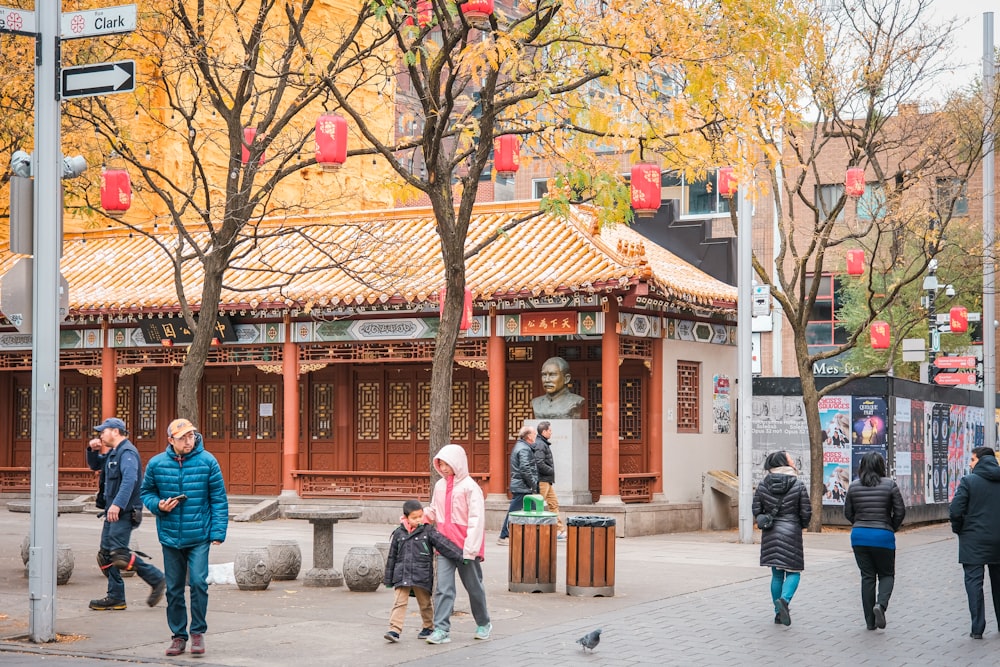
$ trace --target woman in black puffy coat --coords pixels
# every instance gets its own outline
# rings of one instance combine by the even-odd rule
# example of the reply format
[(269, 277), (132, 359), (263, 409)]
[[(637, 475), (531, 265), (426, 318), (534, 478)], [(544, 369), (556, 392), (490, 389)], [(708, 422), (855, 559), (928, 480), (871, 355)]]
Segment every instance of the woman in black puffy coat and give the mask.
[(862, 456), (859, 467), (859, 477), (849, 487), (844, 506), (845, 517), (852, 523), (851, 544), (861, 575), (861, 599), (868, 631), (886, 627), (885, 614), (894, 584), (895, 546), (895, 533), (903, 523), (905, 508), (901, 493), (895, 481), (886, 476), (886, 463), (879, 452), (868, 452)]
[(786, 451), (769, 453), (765, 461), (764, 468), (767, 474), (755, 490), (752, 507), (755, 518), (765, 514), (772, 514), (774, 518), (772, 527), (762, 530), (760, 566), (771, 567), (772, 577), (770, 588), (775, 614), (774, 622), (788, 626), (791, 622), (789, 605), (799, 583), (801, 572), (804, 568), (804, 555), (802, 530), (808, 526), (811, 519), (811, 507), (809, 493), (804, 484), (799, 480), (791, 458)]

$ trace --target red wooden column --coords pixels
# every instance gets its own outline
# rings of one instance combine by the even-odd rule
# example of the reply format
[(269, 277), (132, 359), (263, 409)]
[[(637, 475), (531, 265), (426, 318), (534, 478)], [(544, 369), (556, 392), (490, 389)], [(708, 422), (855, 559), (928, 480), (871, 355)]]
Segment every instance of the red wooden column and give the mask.
[[(107, 419), (113, 417), (118, 417), (124, 420), (128, 419), (130, 415), (117, 415), (116, 387), (117, 381), (115, 348), (111, 347), (111, 330), (108, 321), (103, 321), (102, 327), (101, 374), (102, 386), (101, 403), (102, 419)], [(126, 422), (126, 426), (131, 429), (132, 425)]]
[(662, 337), (652, 339), (651, 379), (648, 404), (649, 408), (648, 413), (647, 432), (649, 436), (646, 444), (649, 449), (649, 471), (659, 475), (653, 485), (653, 493), (654, 497), (663, 495), (663, 399), (664, 366), (663, 352), (664, 342)]
[(297, 353), (297, 347), (293, 341), (293, 330), (290, 315), (286, 313), (284, 318), (285, 336), (283, 347), (283, 430), (282, 453), (282, 495), (298, 495), (292, 471), (298, 467), (300, 423), (299, 402), (299, 369)]
[(619, 431), (620, 398), (619, 365), (619, 336), (618, 327), (619, 309), (616, 296), (610, 295), (608, 299), (602, 343), (602, 395), (603, 399), (602, 412), (602, 477), (600, 503), (621, 503), (619, 479), (620, 458)]
[(489, 443), (489, 469), (490, 475), (487, 485), (489, 495), (496, 495), (506, 499), (506, 482), (505, 447), (507, 427), (507, 390), (505, 341), (500, 332), (497, 315), (490, 313), (491, 330), (487, 346), (487, 367), (489, 379), (489, 416), (491, 425)]

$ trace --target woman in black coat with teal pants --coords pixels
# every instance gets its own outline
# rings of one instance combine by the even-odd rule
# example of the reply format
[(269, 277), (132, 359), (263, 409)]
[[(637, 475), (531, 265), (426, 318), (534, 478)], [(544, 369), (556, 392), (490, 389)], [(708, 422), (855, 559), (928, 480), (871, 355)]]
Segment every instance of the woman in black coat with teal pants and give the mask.
[(791, 624), (789, 606), (800, 580), (801, 573), (804, 569), (804, 553), (802, 530), (809, 525), (811, 518), (811, 506), (808, 490), (798, 477), (789, 455), (783, 451), (770, 453), (765, 461), (764, 468), (767, 474), (755, 490), (752, 507), (755, 518), (765, 513), (774, 515), (773, 527), (762, 530), (760, 566), (771, 567), (772, 577), (770, 588), (775, 614), (774, 622), (787, 626)]

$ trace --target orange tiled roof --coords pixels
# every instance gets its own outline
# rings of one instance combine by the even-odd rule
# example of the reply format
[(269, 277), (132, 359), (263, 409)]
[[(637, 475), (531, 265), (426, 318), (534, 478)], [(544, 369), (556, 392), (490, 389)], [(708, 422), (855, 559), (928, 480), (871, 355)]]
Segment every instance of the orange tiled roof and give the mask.
[[(441, 254), (432, 212), (427, 207), (317, 216), (262, 223), (256, 243), (245, 238), (226, 276), (220, 308), (331, 307), (358, 304), (434, 301), (443, 281)], [(467, 261), (467, 281), (477, 300), (626, 286), (644, 280), (666, 299), (679, 305), (731, 308), (736, 299), (736, 289), (707, 275), (626, 227), (605, 228), (596, 234), (594, 217), (585, 208), (576, 207), (567, 219), (548, 214), (536, 215), (510, 230)], [(80, 314), (171, 311), (179, 309), (171, 262), (162, 248), (145, 236), (116, 231), (67, 236), (61, 270), (70, 285), (70, 311)], [(537, 202), (478, 205), (471, 220), (467, 249), (479, 244), (506, 224), (537, 211)], [(182, 273), (187, 299), (197, 308), (201, 299), (202, 272), (193, 261)], [(177, 235), (164, 233), (156, 238), (168, 248), (177, 248)], [(16, 258), (7, 253), (0, 257), (0, 271), (8, 269)], [(203, 243), (208, 237), (202, 232), (196, 237)]]

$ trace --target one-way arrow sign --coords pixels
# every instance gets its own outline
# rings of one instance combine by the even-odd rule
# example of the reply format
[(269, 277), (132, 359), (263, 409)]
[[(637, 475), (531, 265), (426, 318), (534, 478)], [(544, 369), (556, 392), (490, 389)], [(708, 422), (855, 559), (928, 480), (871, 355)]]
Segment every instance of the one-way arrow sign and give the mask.
[(133, 91), (135, 87), (135, 61), (123, 61), (102, 63), (62, 69), (62, 98), (82, 97)]

